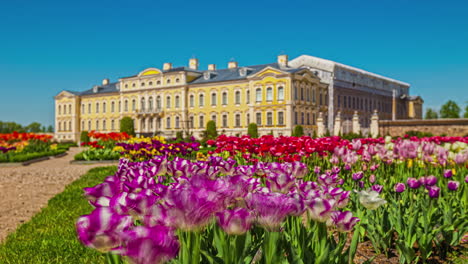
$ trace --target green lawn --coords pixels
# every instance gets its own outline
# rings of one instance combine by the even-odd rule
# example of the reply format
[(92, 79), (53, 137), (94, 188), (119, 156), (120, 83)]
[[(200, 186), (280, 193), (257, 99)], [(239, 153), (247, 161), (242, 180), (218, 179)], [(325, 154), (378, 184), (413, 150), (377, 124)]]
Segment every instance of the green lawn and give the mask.
[(43, 209), (28, 222), (23, 224), (0, 245), (0, 263), (12, 263), (16, 264), (25, 263), (105, 263), (105, 257), (95, 250), (86, 248), (77, 240), (74, 223), (80, 215), (91, 213), (92, 209), (83, 196), (82, 188), (93, 186), (103, 181), (106, 176), (114, 174), (116, 167), (112, 166), (92, 169), (78, 180), (67, 186), (63, 192), (57, 195), (49, 201), (47, 206)]

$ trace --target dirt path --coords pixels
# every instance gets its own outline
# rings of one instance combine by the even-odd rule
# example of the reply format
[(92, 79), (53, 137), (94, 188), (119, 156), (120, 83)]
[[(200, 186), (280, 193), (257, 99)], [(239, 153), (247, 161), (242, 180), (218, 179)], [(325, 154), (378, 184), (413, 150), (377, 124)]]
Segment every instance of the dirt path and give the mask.
[(57, 194), (63, 191), (65, 186), (71, 183), (93, 167), (106, 166), (105, 164), (81, 165), (71, 165), (69, 162), (73, 159), (74, 155), (82, 150), (78, 148), (71, 148), (66, 156), (60, 158), (34, 163), (28, 166), (10, 167), (0, 167), (0, 241), (6, 238), (7, 234), (15, 230), (19, 224), (29, 220), (32, 216), (39, 212), (41, 208), (47, 205), (48, 200)]

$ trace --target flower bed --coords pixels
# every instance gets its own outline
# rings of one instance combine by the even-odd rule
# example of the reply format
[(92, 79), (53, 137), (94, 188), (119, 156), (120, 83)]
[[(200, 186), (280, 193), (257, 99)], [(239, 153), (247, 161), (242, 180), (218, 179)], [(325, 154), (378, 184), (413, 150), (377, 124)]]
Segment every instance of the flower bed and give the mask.
[(352, 263), (359, 243), (370, 243), (376, 253), (387, 257), (396, 252), (401, 263), (428, 262), (436, 256), (442, 260), (461, 243), (466, 243), (468, 228), (468, 138), (439, 137), (425, 138), (389, 138), (344, 140), (338, 137), (315, 139), (307, 137), (277, 137), (265, 136), (256, 139), (220, 136), (217, 140), (208, 143), (217, 147), (202, 162), (175, 157), (153, 157), (153, 153), (143, 154), (128, 147), (127, 159), (121, 159), (117, 173), (95, 187), (85, 189), (85, 193), (95, 210), (77, 221), (78, 238), (87, 246), (129, 258), (134, 263), (162, 263), (176, 257), (178, 263), (245, 263), (254, 259), (263, 263)]
[(89, 131), (88, 135), (93, 141), (86, 142), (82, 142), (81, 145), (82, 146), (88, 147), (88, 149), (82, 152), (75, 155), (74, 159), (78, 161), (86, 161), (109, 160), (118, 160), (120, 157), (119, 151), (113, 150), (118, 142), (130, 139), (129, 135), (125, 133), (118, 133), (114, 132), (108, 133), (101, 133), (93, 131)]
[(13, 162), (23, 162), (43, 157), (59, 155), (66, 152), (70, 146), (70, 144), (52, 144), (51, 140), (53, 136), (45, 135), (40, 135), (32, 133), (20, 133), (14, 132), (9, 134), (0, 134), (0, 163)]

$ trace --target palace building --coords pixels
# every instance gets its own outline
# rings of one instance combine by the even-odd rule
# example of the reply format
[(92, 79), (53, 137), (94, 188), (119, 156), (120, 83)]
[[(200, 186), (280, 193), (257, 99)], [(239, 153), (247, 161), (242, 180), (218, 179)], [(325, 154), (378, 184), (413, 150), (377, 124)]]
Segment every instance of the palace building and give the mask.
[(160, 135), (172, 138), (180, 131), (200, 138), (209, 119), (216, 122), (218, 132), (230, 135), (247, 134), (248, 123), (257, 123), (259, 134), (290, 135), (295, 125), (302, 125), (306, 135), (312, 135), (316, 128), (316, 120), (319, 112), (326, 112), (328, 108), (328, 84), (323, 83), (313, 70), (301, 67), (293, 67), (289, 64), (287, 55), (279, 55), (275, 63), (247, 66), (239, 66), (237, 62), (229, 61), (227, 69), (217, 69), (216, 65), (210, 64), (206, 70), (200, 69), (198, 59), (190, 58), (188, 67), (172, 67), (172, 63), (164, 63), (162, 69), (148, 68), (133, 76), (124, 77), (115, 82), (104, 79), (102, 83), (82, 92), (64, 90), (55, 96), (55, 126), (57, 139), (78, 141), (81, 131), (117, 132), (120, 128), (120, 120), (129, 115), (134, 121), (135, 130), (138, 135)]

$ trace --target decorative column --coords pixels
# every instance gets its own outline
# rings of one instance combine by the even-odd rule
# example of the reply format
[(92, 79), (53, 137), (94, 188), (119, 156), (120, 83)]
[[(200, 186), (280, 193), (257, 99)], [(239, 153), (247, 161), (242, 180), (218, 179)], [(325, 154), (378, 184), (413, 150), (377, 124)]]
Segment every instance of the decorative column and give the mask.
[(359, 121), (359, 117), (357, 111), (355, 111), (352, 119), (352, 132), (355, 134), (359, 134), (361, 129), (361, 127)]
[(394, 88), (392, 95), (392, 119), (393, 121), (396, 120), (396, 110), (397, 112), (396, 108), (397, 106), (396, 99), (396, 91)]
[(319, 137), (323, 137), (325, 134), (325, 127), (323, 121), (323, 113), (321, 112), (320, 111), (317, 120), (317, 136)]
[(379, 119), (378, 115), (377, 110), (374, 110), (374, 112), (371, 118), (370, 131), (371, 136), (372, 138), (376, 138), (378, 136), (379, 132), (379, 125), (378, 123)]
[(340, 134), (341, 128), (341, 115), (340, 111), (338, 111), (335, 118), (334, 129), (334, 133), (332, 133), (336, 136), (338, 136)]

